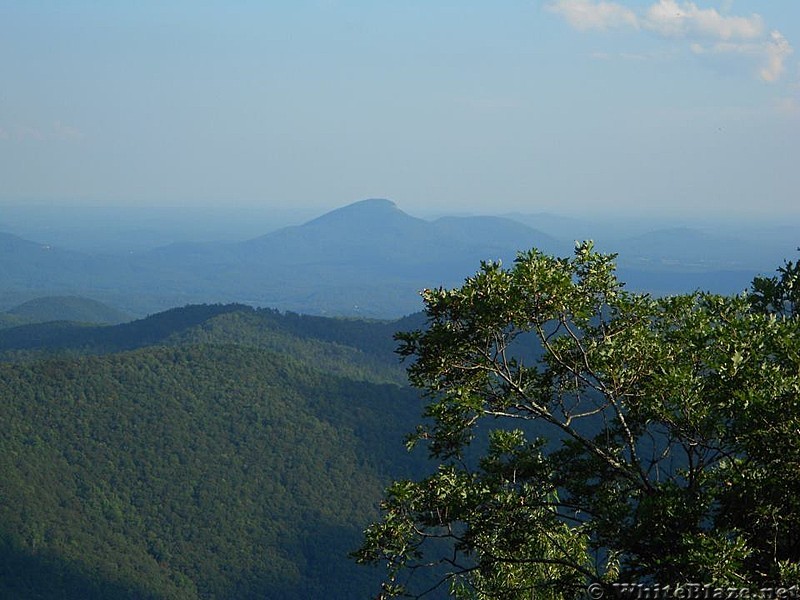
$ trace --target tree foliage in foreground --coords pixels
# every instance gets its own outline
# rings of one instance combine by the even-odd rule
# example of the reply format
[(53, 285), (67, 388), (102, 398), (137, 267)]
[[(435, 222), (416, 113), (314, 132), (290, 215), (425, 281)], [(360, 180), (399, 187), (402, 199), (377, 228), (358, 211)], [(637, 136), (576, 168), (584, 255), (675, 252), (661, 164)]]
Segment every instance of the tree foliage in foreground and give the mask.
[(409, 439), (410, 447), (423, 441), (440, 465), (436, 473), (420, 481), (397, 481), (385, 492), (382, 521), (370, 525), (355, 557), (362, 563), (383, 563), (388, 567), (382, 597), (425, 595), (430, 589), (417, 585), (420, 571), (434, 570), (454, 596), (474, 598), (571, 598), (591, 583), (650, 582), (666, 585), (693, 582), (742, 587), (800, 583), (800, 323), (796, 312), (798, 267), (788, 262), (777, 277), (756, 279), (751, 293), (729, 298), (700, 292), (662, 299), (627, 292), (614, 275), (614, 256), (595, 253), (590, 243), (582, 243), (571, 258), (553, 258), (534, 250), (520, 255), (510, 270), (488, 262), (460, 288), (423, 291), (429, 328), (398, 335), (400, 355), (411, 358), (410, 381), (427, 395), (426, 420)]

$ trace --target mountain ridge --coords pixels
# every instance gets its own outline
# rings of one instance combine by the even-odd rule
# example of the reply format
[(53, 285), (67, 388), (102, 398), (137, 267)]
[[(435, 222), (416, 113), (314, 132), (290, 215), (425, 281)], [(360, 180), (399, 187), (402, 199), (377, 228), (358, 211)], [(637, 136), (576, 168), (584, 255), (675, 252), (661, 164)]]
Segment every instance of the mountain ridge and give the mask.
[(132, 319), (131, 315), (93, 299), (79, 296), (44, 296), (29, 300), (8, 310), (3, 314), (11, 316), (28, 323), (52, 321), (74, 321), (90, 323), (111, 324), (118, 324)]
[[(122, 257), (78, 253), (23, 240), (10, 234), (0, 238), (0, 249), (4, 238), (8, 251), (0, 251), (0, 303), (8, 306), (38, 295), (85, 295), (138, 316), (185, 304), (237, 302), (311, 314), (393, 318), (422, 309), (418, 293), (422, 288), (458, 286), (484, 259), (511, 263), (519, 252), (535, 247), (547, 254), (570, 256), (575, 238), (567, 240), (538, 229), (515, 218), (487, 216), (443, 217), (429, 221), (405, 213), (392, 200), (376, 198), (351, 203), (304, 222), (237, 242), (181, 242)], [(601, 250), (619, 253), (620, 278), (640, 290), (664, 272), (671, 275), (655, 288), (661, 293), (690, 292), (680, 274), (714, 273), (711, 291), (726, 293), (746, 286), (752, 277), (775, 266), (795, 249), (775, 243), (760, 249), (737, 238), (711, 237), (689, 231), (667, 229), (643, 235), (607, 237), (596, 244)], [(571, 225), (565, 221), (556, 228), (562, 235)], [(540, 216), (542, 225), (555, 222)]]

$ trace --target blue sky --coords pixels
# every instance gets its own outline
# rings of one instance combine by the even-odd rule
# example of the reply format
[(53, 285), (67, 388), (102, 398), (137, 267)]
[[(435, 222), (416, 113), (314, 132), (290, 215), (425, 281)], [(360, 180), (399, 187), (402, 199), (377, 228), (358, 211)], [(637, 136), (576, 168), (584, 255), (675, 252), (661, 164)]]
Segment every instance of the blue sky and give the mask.
[(162, 2), (0, 0), (0, 203), (47, 202), (55, 204), (302, 207), (328, 209), (367, 197), (389, 197), (408, 212), (540, 212), (646, 215), (800, 215), (800, 2), (793, 0), (744, 1), (618, 0), (473, 1), (469, 0)]

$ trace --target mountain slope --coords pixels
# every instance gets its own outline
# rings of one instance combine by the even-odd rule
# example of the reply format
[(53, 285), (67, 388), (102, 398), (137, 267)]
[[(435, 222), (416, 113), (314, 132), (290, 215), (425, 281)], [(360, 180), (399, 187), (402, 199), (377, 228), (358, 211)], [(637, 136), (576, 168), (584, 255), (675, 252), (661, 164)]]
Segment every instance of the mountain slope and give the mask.
[(406, 214), (389, 200), (374, 199), (357, 202), (325, 214), (302, 225), (289, 227), (239, 243), (178, 243), (142, 253), (125, 256), (106, 257), (61, 250), (8, 235), (0, 236), (0, 301), (24, 295), (85, 295), (139, 314), (188, 303), (209, 302), (239, 302), (315, 314), (352, 315), (388, 318), (421, 310), (418, 291), (426, 287), (458, 284), (480, 261), (494, 259), (513, 260), (518, 250), (537, 246), (549, 252), (564, 250), (553, 238), (510, 220), (489, 217), (451, 218), (430, 222)]
[(256, 309), (243, 305), (195, 305), (172, 309), (138, 320), (113, 326), (63, 322), (36, 323), (0, 330), (0, 357), (11, 361), (23, 357), (27, 360), (43, 355), (63, 354), (72, 355), (112, 353), (155, 345), (220, 344), (267, 350), (293, 356), (299, 356), (319, 369), (351, 378), (382, 382), (405, 383), (405, 374), (394, 351), (393, 335), (396, 331), (416, 329), (423, 325), (424, 317), (419, 313), (397, 321), (367, 321), (351, 319), (336, 319), (280, 312), (269, 309)]
[[(248, 300), (280, 308), (320, 314), (355, 314), (378, 317), (397, 316), (421, 309), (417, 291), (435, 285), (455, 285), (472, 272), (479, 261), (497, 259), (512, 260), (520, 248), (540, 247), (554, 252), (560, 244), (547, 235), (509, 220), (487, 217), (441, 219), (431, 222), (409, 216), (387, 200), (368, 200), (339, 209), (300, 226), (288, 228), (224, 249), (238, 258), (226, 268), (216, 261), (214, 278), (223, 289), (241, 289)], [(208, 264), (219, 258), (206, 255), (202, 262)], [(168, 259), (179, 262), (183, 260), (180, 253)]]
[(31, 300), (8, 310), (5, 314), (13, 317), (22, 322), (71, 321), (91, 323), (118, 324), (131, 319), (130, 315), (95, 300), (74, 296), (48, 296)]
[[(535, 247), (548, 254), (570, 255), (575, 235), (564, 242), (512, 219), (497, 217), (449, 217), (428, 221), (408, 215), (389, 200), (374, 199), (353, 203), (297, 226), (288, 227), (246, 241), (222, 243), (181, 243), (123, 257), (104, 257), (66, 251), (0, 234), (0, 303), (8, 307), (34, 295), (85, 295), (139, 315), (191, 303), (241, 303), (313, 314), (392, 318), (422, 310), (419, 289), (458, 286), (482, 260), (513, 261), (517, 253)], [(725, 292), (743, 287), (760, 271), (770, 270), (795, 249), (784, 244), (791, 231), (773, 243), (753, 242), (753, 237), (712, 235), (699, 231), (672, 228), (633, 237), (608, 236), (599, 247), (606, 251), (618, 252), (621, 277), (633, 287), (661, 293), (674, 293), (694, 289), (680, 279), (683, 273), (692, 278), (701, 273), (714, 273), (706, 280), (715, 285), (710, 291)], [(585, 222), (555, 224), (539, 216), (544, 227), (549, 222), (560, 234)]]
[(22, 360), (0, 364), (0, 597), (13, 599), (74, 600), (109, 598), (185, 599), (340, 598), (367, 597), (377, 589), (377, 574), (350, 561), (346, 555), (359, 544), (362, 529), (373, 519), (383, 486), (394, 478), (418, 475), (427, 468), (422, 456), (405, 452), (402, 440), (418, 421), (422, 405), (415, 391), (397, 384), (404, 381), (391, 333), (423, 325), (421, 314), (392, 322), (313, 317), (235, 305), (203, 305), (178, 308), (114, 327), (52, 322), (0, 331), (0, 340), (9, 354), (28, 348)]
[[(400, 442), (421, 408), (413, 393), (393, 385), (378, 385), (327, 375), (296, 359), (261, 350), (233, 346), (183, 345), (170, 348), (146, 348), (129, 353), (0, 366), (0, 469), (4, 502), (0, 503), (1, 595), (5, 598), (254, 598), (365, 597), (375, 588), (373, 574), (348, 560), (388, 478), (413, 467)], [(74, 588), (73, 581), (90, 583), (95, 595)], [(53, 570), (72, 575), (45, 579), (42, 573)], [(23, 572), (10, 573), (9, 564), (24, 564)], [(32, 557), (48, 557), (44, 563), (32, 562)]]

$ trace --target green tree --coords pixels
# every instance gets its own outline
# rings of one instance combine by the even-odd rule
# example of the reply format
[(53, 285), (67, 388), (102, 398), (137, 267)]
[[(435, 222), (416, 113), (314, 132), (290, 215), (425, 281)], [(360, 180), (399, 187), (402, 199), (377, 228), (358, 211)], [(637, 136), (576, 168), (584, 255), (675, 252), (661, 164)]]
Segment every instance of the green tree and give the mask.
[(754, 309), (764, 313), (776, 313), (785, 316), (796, 316), (800, 314), (800, 262), (786, 261), (783, 266), (776, 269), (780, 276), (766, 277), (756, 277), (753, 282), (750, 299)]
[[(428, 328), (397, 335), (400, 355), (410, 358), (409, 379), (428, 399), (424, 420), (407, 444), (425, 443), (439, 469), (421, 481), (397, 481), (385, 492), (382, 520), (369, 526), (356, 560), (387, 565), (382, 597), (424, 595), (436, 586), (462, 598), (575, 598), (590, 582), (609, 587), (615, 582), (755, 586), (800, 584), (800, 322), (794, 311), (791, 281), (798, 270), (788, 262), (780, 278), (756, 280), (752, 294), (730, 297), (701, 293), (662, 298), (627, 292), (614, 274), (614, 256), (595, 253), (591, 243), (581, 243), (571, 258), (554, 258), (533, 250), (519, 256), (510, 270), (488, 262), (460, 288), (424, 290)], [(420, 576), (419, 571), (433, 571), (433, 582)]]

